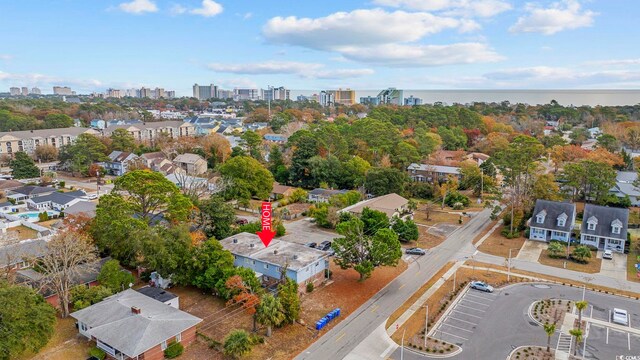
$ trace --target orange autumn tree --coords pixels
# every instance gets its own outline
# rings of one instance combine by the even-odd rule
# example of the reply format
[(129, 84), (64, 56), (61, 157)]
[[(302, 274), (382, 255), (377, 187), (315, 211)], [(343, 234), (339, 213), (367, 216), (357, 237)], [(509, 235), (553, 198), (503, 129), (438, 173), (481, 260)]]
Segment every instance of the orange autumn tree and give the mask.
[(230, 300), (227, 301), (227, 305), (240, 304), (245, 311), (253, 317), (253, 326), (255, 332), (256, 330), (256, 318), (255, 316), (257, 308), (260, 303), (260, 298), (252, 291), (250, 287), (246, 285), (241, 276), (237, 275), (233, 275), (225, 282), (225, 286), (232, 296)]

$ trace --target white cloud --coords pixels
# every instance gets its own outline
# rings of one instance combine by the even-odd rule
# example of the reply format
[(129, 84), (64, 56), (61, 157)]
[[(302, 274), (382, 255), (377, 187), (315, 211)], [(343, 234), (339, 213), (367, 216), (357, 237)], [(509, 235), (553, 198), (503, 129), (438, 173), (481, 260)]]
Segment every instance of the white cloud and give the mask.
[(503, 0), (424, 0), (420, 1), (412, 0), (374, 0), (374, 3), (379, 5), (398, 8), (405, 8), (413, 10), (437, 12), (442, 11), (446, 15), (470, 17), (479, 17), (486, 18), (495, 16), (501, 13), (512, 9), (512, 5), (508, 2)]
[(244, 14), (243, 17), (244, 20), (247, 20), (253, 17), (253, 13), (249, 12), (248, 12)]
[(202, 6), (199, 8), (193, 9), (189, 11), (191, 14), (204, 16), (205, 17), (212, 17), (217, 15), (223, 12), (223, 6), (218, 3), (212, 0), (202, 0)]
[(141, 14), (147, 12), (157, 12), (158, 9), (155, 3), (151, 0), (132, 0), (134, 1), (122, 3), (118, 5), (118, 8), (123, 11), (129, 13), (137, 14)]
[(70, 86), (79, 90), (94, 90), (95, 88), (104, 86), (105, 84), (99, 80), (91, 79), (72, 79), (36, 73), (11, 73), (0, 71), (0, 82), (4, 82), (11, 85), (22, 84), (21, 86), (39, 86), (43, 88), (59, 85)]
[(636, 65), (640, 65), (640, 58), (636, 58), (634, 59), (614, 59), (608, 60), (590, 61), (585, 63), (585, 65), (602, 66), (623, 66)]
[(208, 68), (216, 72), (249, 75), (286, 74), (295, 75), (301, 78), (316, 79), (327, 79), (350, 78), (372, 75), (374, 71), (370, 69), (326, 69), (325, 64), (315, 63), (309, 63), (289, 61), (269, 61), (260, 63), (232, 64), (213, 63), (208, 65)]
[(411, 13), (402, 11), (388, 12), (381, 9), (362, 9), (349, 12), (338, 12), (322, 18), (275, 17), (269, 20), (263, 28), (263, 34), (267, 40), (276, 43), (302, 46), (322, 50), (330, 50), (336, 46), (371, 45), (389, 43), (400, 41), (405, 42), (417, 41), (427, 35), (435, 34), (447, 29), (458, 29), (464, 31), (478, 28), (472, 20), (461, 20), (449, 17), (441, 17), (423, 12), (415, 12)]
[(561, 0), (561, 1), (553, 3), (547, 8), (531, 3), (527, 4), (525, 8), (527, 12), (526, 16), (519, 17), (516, 23), (510, 29), (511, 32), (533, 32), (551, 35), (561, 31), (574, 29), (591, 26), (597, 13), (590, 10), (583, 10), (578, 0)]
[(425, 66), (439, 66), (453, 64), (462, 64), (496, 62), (505, 59), (483, 43), (457, 43), (448, 45), (422, 45), (388, 44), (370, 47), (344, 47), (340, 49), (341, 54), (348, 59), (375, 64), (398, 67)]
[(221, 88), (229, 89), (238, 88), (258, 88), (258, 86), (253, 80), (246, 78), (232, 78), (228, 79), (221, 79), (219, 82)]
[(14, 58), (12, 57), (14, 56), (7, 54), (0, 54), (0, 60), (4, 61), (8, 61)]
[(185, 7), (179, 4), (176, 4), (171, 7), (170, 12), (173, 15), (177, 15), (184, 14), (187, 10)]

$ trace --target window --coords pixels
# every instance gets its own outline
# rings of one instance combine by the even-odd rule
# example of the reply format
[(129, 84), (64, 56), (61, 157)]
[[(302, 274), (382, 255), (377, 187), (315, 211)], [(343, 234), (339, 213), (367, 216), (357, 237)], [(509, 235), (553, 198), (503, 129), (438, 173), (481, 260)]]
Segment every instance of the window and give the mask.
[(269, 269), (269, 265), (268, 264), (264, 264), (264, 268), (267, 269)]
[(561, 219), (563, 218), (559, 219), (558, 220), (558, 226), (561, 227), (565, 226), (566, 222), (566, 219)]
[(544, 215), (540, 215), (536, 216), (536, 222), (540, 224), (544, 223)]
[(617, 226), (613, 226), (612, 229), (612, 233), (615, 234), (620, 234), (621, 230), (621, 228)]
[(86, 331), (87, 329), (87, 328), (86, 324), (82, 323), (80, 323), (79, 326), (81, 331)]
[(617, 240), (611, 239), (608, 241), (610, 245), (621, 245), (622, 243), (622, 241), (621, 240)]
[(595, 230), (596, 226), (596, 224), (594, 223), (588, 223), (588, 230)]
[(165, 341), (164, 340), (161, 344), (161, 348), (163, 351), (166, 350), (167, 346), (167, 342)]
[(181, 342), (181, 333), (177, 334), (175, 337), (175, 341), (177, 342)]

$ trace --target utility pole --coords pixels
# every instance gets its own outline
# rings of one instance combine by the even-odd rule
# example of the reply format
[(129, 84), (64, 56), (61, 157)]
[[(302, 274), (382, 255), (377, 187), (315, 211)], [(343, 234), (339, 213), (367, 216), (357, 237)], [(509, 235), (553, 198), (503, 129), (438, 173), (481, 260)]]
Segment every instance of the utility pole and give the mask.
[(454, 272), (453, 282), (453, 286), (452, 291), (455, 292), (456, 284), (456, 278), (457, 272), (458, 271)]
[(404, 346), (404, 336), (405, 338), (406, 327), (403, 331), (402, 339), (401, 344), (401, 360), (403, 360)]
[(481, 186), (480, 199), (479, 197), (480, 201), (481, 202), (482, 202), (483, 194), (483, 169), (479, 169), (481, 170)]
[(511, 251), (515, 249), (517, 250), (517, 248), (511, 248), (513, 249), (509, 249), (509, 255), (507, 264), (508, 268), (507, 280), (509, 283), (510, 279), (511, 263)]
[(96, 193), (97, 197), (99, 197), (99, 192), (100, 186), (99, 188), (100, 180), (100, 174), (99, 169), (96, 173), (97, 180), (96, 181), (96, 188), (97, 192)]
[(428, 305), (425, 305), (426, 309), (425, 318), (425, 328), (424, 345), (425, 350), (427, 346), (428, 324)]

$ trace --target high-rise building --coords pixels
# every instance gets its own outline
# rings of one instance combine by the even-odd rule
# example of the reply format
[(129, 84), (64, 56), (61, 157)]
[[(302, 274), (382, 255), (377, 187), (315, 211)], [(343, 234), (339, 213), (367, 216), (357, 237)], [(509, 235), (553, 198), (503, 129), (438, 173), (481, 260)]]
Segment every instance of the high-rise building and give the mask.
[(157, 99), (166, 98), (166, 94), (164, 88), (156, 88), (155, 91), (155, 97), (153, 98)]
[(412, 95), (407, 98), (404, 99), (404, 105), (409, 106), (416, 106), (421, 105), (423, 104), (423, 100), (420, 98), (415, 97)]
[(216, 98), (221, 99), (231, 99), (234, 97), (234, 93), (232, 90), (228, 90), (218, 89), (217, 91)]
[(21, 89), (18, 87), (11, 87), (10, 90), (10, 95), (13, 96), (17, 96), (21, 95)]
[(130, 88), (132, 89), (126, 89), (125, 91), (125, 95), (126, 97), (130, 97), (139, 98), (140, 96), (140, 89)]
[(171, 90), (166, 90), (168, 91), (165, 91), (166, 98), (168, 99), (172, 99), (176, 97), (175, 91)]
[(74, 93), (71, 89), (70, 87), (53, 86), (53, 91), (54, 95), (73, 95)]
[(234, 91), (233, 97), (235, 101), (242, 101), (246, 100), (253, 101), (260, 100), (260, 93), (259, 89), (255, 88), (235, 88)]
[(364, 105), (379, 105), (380, 103), (379, 98), (377, 97), (372, 96), (368, 96), (366, 97), (360, 97), (360, 103)]
[(326, 92), (330, 92), (334, 94), (334, 104), (340, 104), (348, 106), (352, 105), (356, 103), (355, 98), (355, 90), (353, 90), (346, 88), (348, 89), (329, 90)]
[(29, 95), (29, 91), (27, 87), (22, 87), (21, 90), (21, 95), (23, 96), (27, 96)]
[(217, 96), (217, 87), (213, 84), (212, 84), (205, 86), (199, 86), (197, 83), (193, 85), (193, 97), (199, 100), (206, 100), (212, 98), (216, 98)]
[(107, 90), (106, 97), (111, 98), (120, 98), (122, 97), (121, 92), (119, 89), (114, 89), (110, 88), (108, 89)]
[(140, 97), (143, 98), (152, 98), (152, 90), (149, 88), (142, 87), (140, 90)]
[(289, 100), (290, 98), (290, 90), (287, 89), (281, 86), (277, 88), (273, 87), (269, 87), (267, 90), (263, 89), (261, 90), (262, 94), (262, 96), (261, 96), (263, 100), (272, 100), (270, 101), (279, 100)]
[(335, 103), (335, 92), (331, 91), (321, 91), (319, 95), (318, 96), (318, 102), (319, 102), (321, 106), (325, 107), (329, 106), (333, 106)]
[(36, 95), (40, 95), (42, 94), (40, 89), (38, 87), (34, 87), (31, 89), (31, 93)]
[(389, 104), (402, 106), (404, 101), (403, 90), (399, 90), (395, 88), (390, 88), (381, 91), (378, 95), (379, 104)]

